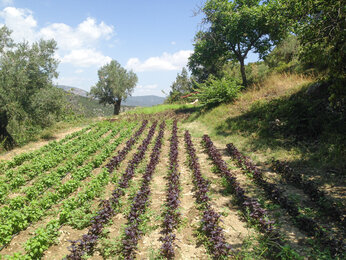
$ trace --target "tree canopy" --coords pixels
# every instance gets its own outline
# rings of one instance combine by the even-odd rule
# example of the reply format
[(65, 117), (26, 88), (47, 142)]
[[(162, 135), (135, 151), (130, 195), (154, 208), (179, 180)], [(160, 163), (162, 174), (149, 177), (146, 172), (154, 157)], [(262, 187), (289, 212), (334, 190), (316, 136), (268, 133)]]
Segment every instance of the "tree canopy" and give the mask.
[(91, 88), (91, 95), (98, 99), (101, 104), (114, 104), (114, 114), (117, 115), (120, 111), (121, 101), (126, 99), (127, 97), (131, 95), (138, 80), (137, 75), (132, 71), (128, 71), (122, 67), (117, 61), (113, 60), (110, 63), (103, 66), (98, 70), (98, 77), (99, 79), (96, 85)]
[[(11, 31), (4, 26), (0, 30), (0, 117), (2, 122), (0, 128), (0, 141), (5, 142), (5, 147), (10, 147), (26, 133), (33, 133), (37, 130), (51, 124), (60, 117), (64, 110), (62, 91), (53, 86), (53, 79), (58, 76), (57, 70), (58, 62), (54, 57), (57, 43), (53, 40), (45, 41), (43, 40), (30, 44), (26, 42), (18, 43), (14, 43), (11, 38)], [(7, 128), (11, 129), (11, 134), (15, 136), (14, 141)]]
[(242, 77), (243, 85), (247, 86), (247, 80), (245, 70), (245, 60), (249, 52), (252, 51), (259, 54), (261, 59), (268, 54), (273, 46), (282, 38), (285, 33), (282, 21), (274, 15), (278, 10), (276, 6), (271, 1), (249, 0), (235, 0), (230, 2), (227, 0), (208, 0), (205, 4), (202, 10), (205, 15), (204, 23), (207, 25), (207, 30), (198, 32), (195, 39), (195, 49), (189, 61), (189, 68), (194, 72), (204, 79), (208, 73), (215, 75), (213, 70), (217, 70), (228, 60), (237, 60), (239, 63)]

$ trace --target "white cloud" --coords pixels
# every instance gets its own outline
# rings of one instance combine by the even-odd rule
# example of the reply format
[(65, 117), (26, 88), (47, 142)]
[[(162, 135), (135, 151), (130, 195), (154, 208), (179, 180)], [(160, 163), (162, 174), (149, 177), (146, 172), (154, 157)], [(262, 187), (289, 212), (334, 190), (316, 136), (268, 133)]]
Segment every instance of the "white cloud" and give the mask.
[(94, 46), (97, 41), (102, 38), (109, 39), (114, 34), (114, 30), (112, 26), (108, 26), (103, 22), (97, 24), (95, 19), (89, 17), (79, 24), (77, 28), (73, 28), (63, 23), (54, 23), (48, 26), (41, 29), (39, 33), (40, 36), (45, 39), (54, 39), (58, 42), (58, 47), (64, 50), (68, 50), (76, 48), (80, 48)]
[(177, 42), (173, 41), (172, 40), (171, 45), (176, 45), (176, 43)]
[(99, 66), (103, 65), (111, 60), (111, 58), (102, 54), (101, 52), (96, 50), (98, 42), (103, 39), (110, 40), (114, 34), (114, 30), (113, 26), (108, 25), (103, 22), (98, 23), (94, 18), (88, 17), (77, 26), (73, 27), (63, 23), (53, 23), (38, 30), (37, 22), (34, 17), (32, 12), (28, 9), (24, 9), (12, 7), (5, 7), (0, 13), (0, 17), (13, 32), (12, 37), (16, 42), (20, 42), (24, 40), (32, 42), (42, 39), (53, 39), (57, 42), (58, 50), (55, 56), (64, 63), (69, 63), (75, 66), (82, 67)]
[(189, 57), (193, 51), (189, 50), (182, 50), (172, 54), (165, 52), (160, 56), (156, 57), (151, 57), (142, 62), (137, 58), (130, 58), (127, 63), (126, 66), (127, 69), (131, 69), (137, 72), (149, 71), (166, 70), (178, 70), (182, 69), (182, 67), (186, 66)]
[(64, 56), (61, 61), (63, 63), (70, 63), (77, 66), (82, 67), (99, 66), (97, 67), (104, 65), (112, 60), (112, 58), (108, 56), (105, 56), (100, 52), (93, 49), (75, 49), (77, 50), (72, 50), (69, 54)]
[(31, 42), (35, 41), (35, 33), (36, 35), (35, 29), (37, 25), (37, 21), (34, 19), (33, 14), (29, 9), (25, 9), (12, 7), (5, 7), (0, 13), (0, 17), (5, 21), (5, 25), (13, 31), (11, 36), (15, 41), (20, 42), (24, 40)]
[(113, 26), (109, 26), (107, 25), (102, 21), (99, 25), (97, 24), (95, 19), (88, 17), (87, 19), (78, 25), (77, 31), (80, 35), (84, 35), (86, 39), (98, 39), (102, 37), (104, 37), (109, 40), (114, 31)]

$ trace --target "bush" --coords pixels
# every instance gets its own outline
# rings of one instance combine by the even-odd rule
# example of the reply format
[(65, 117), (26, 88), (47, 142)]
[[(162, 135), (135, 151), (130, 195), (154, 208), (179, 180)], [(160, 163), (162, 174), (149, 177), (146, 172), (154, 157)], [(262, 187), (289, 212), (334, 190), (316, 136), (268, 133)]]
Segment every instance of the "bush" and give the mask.
[(240, 91), (241, 87), (234, 79), (229, 79), (224, 77), (220, 79), (217, 79), (211, 76), (206, 82), (198, 85), (199, 88), (198, 92), (197, 97), (200, 103), (204, 106), (209, 108), (218, 105), (222, 103), (228, 103), (233, 101), (237, 96)]

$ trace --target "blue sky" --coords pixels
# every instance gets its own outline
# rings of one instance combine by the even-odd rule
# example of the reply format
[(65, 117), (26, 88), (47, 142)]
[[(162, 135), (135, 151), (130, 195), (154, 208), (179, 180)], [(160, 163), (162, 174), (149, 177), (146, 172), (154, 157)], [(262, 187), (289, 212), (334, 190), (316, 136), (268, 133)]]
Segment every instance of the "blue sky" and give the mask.
[[(193, 14), (203, 4), (204, 0), (83, 0), (0, 0), (0, 25), (6, 24), (13, 32), (12, 37), (17, 41), (27, 41), (32, 42), (42, 39), (55, 39), (58, 44), (58, 50), (55, 56), (61, 61), (58, 68), (59, 77), (55, 83), (82, 88), (87, 91), (98, 81), (97, 70), (103, 65), (114, 59), (127, 69), (132, 69), (137, 75), (139, 80), (133, 95), (155, 95), (164, 96), (163, 92), (168, 93), (171, 85), (193, 51), (193, 39), (195, 34), (201, 27), (202, 16)], [(256, 60), (255, 56), (251, 59)]]

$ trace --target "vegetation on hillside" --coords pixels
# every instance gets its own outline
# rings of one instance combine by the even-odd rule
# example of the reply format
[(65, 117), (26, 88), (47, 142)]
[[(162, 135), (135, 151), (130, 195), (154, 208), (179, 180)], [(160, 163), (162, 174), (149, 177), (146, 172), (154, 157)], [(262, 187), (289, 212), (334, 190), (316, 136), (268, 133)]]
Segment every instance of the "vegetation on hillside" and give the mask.
[[(192, 117), (203, 121), (216, 136), (229, 136), (237, 133), (244, 137), (254, 135), (252, 146), (261, 149), (272, 149), (278, 147), (298, 149), (300, 154), (312, 164), (317, 162), (325, 167), (333, 167), (339, 173), (345, 166), (343, 158), (346, 156), (345, 123), (346, 116), (345, 111), (345, 66), (342, 62), (345, 51), (345, 34), (342, 29), (345, 24), (345, 15), (341, 1), (297, 0), (282, 1), (278, 0), (263, 1), (243, 0), (208, 0), (202, 8), (204, 29), (198, 32), (195, 37), (194, 52), (189, 60), (190, 77), (186, 77), (185, 82), (192, 82), (192, 91), (172, 91), (169, 101), (175, 101), (171, 96), (179, 97), (180, 104), (198, 99), (200, 108), (194, 109), (200, 111)], [(250, 51), (257, 52), (262, 60), (245, 65), (244, 60)], [(290, 80), (295, 77), (309, 79), (287, 89), (281, 80)], [(267, 94), (274, 98), (258, 97), (247, 101), (242, 108), (237, 109), (237, 104), (242, 103), (253, 93), (265, 93), (270, 90)], [(210, 110), (208, 110), (222, 104), (226, 105)], [(175, 85), (180, 79), (178, 75)], [(236, 106), (228, 105), (235, 102)], [(286, 82), (288, 86), (292, 82)]]
[(0, 145), (6, 148), (12, 148), (16, 143), (21, 144), (30, 136), (34, 135), (46, 127), (63, 118), (66, 113), (62, 90), (55, 88), (52, 82), (58, 75), (56, 70), (58, 63), (54, 57), (54, 53), (56, 49), (56, 42), (52, 40), (48, 41), (41, 40), (30, 45), (26, 42), (19, 43), (15, 44), (11, 38), (11, 32), (4, 25), (0, 30), (0, 122)]

